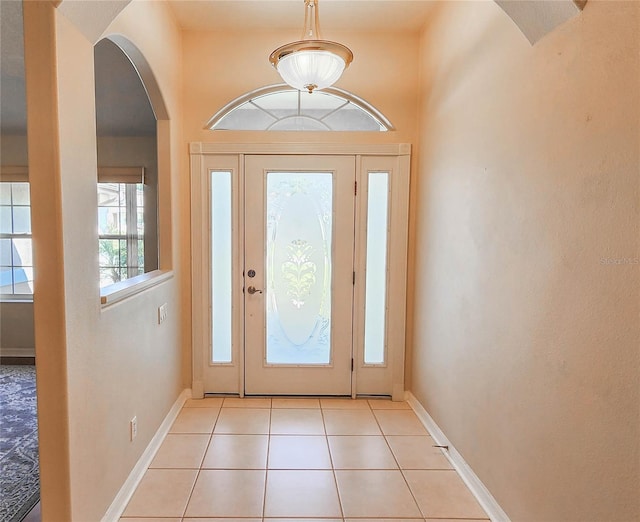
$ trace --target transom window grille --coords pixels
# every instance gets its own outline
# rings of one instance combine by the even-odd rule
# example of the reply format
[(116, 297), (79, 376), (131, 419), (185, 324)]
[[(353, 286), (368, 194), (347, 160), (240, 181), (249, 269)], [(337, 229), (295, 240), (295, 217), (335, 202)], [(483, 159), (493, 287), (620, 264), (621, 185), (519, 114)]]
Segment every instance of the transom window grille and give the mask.
[(31, 225), (30, 191), (28, 182), (4, 182), (0, 183), (0, 292), (3, 296), (33, 295), (33, 268)]
[(228, 104), (212, 117), (206, 127), (212, 130), (310, 131), (382, 131), (393, 130), (393, 126), (387, 118), (365, 101), (346, 91), (333, 87), (311, 93), (299, 91), (283, 84), (259, 89), (240, 97)]

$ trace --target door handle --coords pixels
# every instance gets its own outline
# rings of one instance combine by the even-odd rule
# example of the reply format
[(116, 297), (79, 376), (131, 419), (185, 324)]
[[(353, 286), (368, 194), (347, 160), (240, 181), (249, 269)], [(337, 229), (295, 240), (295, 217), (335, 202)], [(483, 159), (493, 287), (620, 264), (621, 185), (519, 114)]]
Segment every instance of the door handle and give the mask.
[(258, 293), (262, 294), (262, 290), (258, 289), (257, 289), (253, 286), (249, 286), (247, 289), (247, 293), (251, 295)]

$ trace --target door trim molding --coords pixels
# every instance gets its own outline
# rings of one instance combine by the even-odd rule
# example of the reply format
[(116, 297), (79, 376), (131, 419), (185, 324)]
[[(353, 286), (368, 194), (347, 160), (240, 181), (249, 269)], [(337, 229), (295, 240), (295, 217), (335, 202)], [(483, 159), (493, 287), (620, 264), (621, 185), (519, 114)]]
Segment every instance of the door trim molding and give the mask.
[[(245, 269), (256, 269), (255, 279), (245, 279), (245, 286), (256, 284), (265, 291), (262, 296), (245, 296), (245, 395), (326, 395), (349, 396), (352, 391), (352, 360), (353, 298), (352, 274), (354, 257), (353, 247), (356, 168), (356, 155), (287, 155), (245, 155), (245, 214), (244, 255)], [(281, 263), (287, 258), (285, 244), (304, 238), (317, 253), (310, 256), (317, 268), (317, 289), (301, 300), (308, 303), (297, 313), (304, 314), (313, 311), (304, 323), (311, 330), (306, 333), (328, 358), (319, 363), (305, 360), (304, 352), (290, 364), (267, 360), (273, 355), (270, 336), (275, 334), (290, 349), (294, 349), (295, 341), (290, 344), (286, 326), (282, 329), (283, 337), (271, 330), (269, 317), (273, 314), (281, 325), (292, 319), (284, 310), (295, 311), (282, 285), (285, 281), (279, 277)], [(300, 179), (321, 179), (328, 197), (324, 204), (313, 203), (314, 197), (302, 196), (303, 207), (285, 201), (296, 201), (286, 181), (280, 188), (269, 181), (272, 172), (277, 180), (281, 173), (292, 173)], [(330, 327), (323, 343), (319, 318), (325, 318), (329, 309)], [(301, 234), (298, 217), (309, 226), (308, 234)], [(295, 215), (289, 212), (295, 207)]]
[[(230, 170), (236, 172), (240, 180), (244, 179), (244, 156), (249, 155), (348, 155), (356, 157), (356, 179), (360, 179), (361, 158), (370, 157), (395, 157), (397, 172), (403, 172), (403, 183), (395, 189), (390, 204), (397, 214), (394, 218), (404, 223), (408, 218), (408, 196), (404, 205), (398, 205), (398, 201), (408, 194), (412, 145), (408, 143), (370, 143), (366, 144), (348, 143), (220, 143), (192, 142), (189, 145), (191, 206), (190, 210), (191, 238), (191, 312), (192, 394), (194, 398), (202, 398), (207, 391), (204, 384), (205, 366), (201, 349), (207, 344), (210, 327), (209, 310), (209, 296), (201, 290), (209, 285), (208, 269), (210, 261), (207, 246), (209, 200), (203, 176), (214, 163), (214, 170)], [(393, 344), (404, 348), (388, 359), (392, 375), (392, 387), (384, 393), (391, 395), (394, 400), (401, 400), (404, 394), (405, 338), (403, 333)], [(229, 365), (223, 381), (232, 380), (239, 384), (219, 393), (237, 393), (244, 396), (244, 350), (239, 350), (237, 345), (233, 347), (237, 364)], [(354, 344), (353, 355), (356, 363), (352, 377), (352, 396), (358, 394), (379, 394), (374, 390), (367, 390), (365, 373), (376, 371), (374, 367), (358, 364), (358, 349)], [(406, 260), (390, 268), (390, 285), (405, 292), (407, 267)], [(402, 314), (390, 327), (396, 334), (404, 327), (406, 316), (406, 296), (397, 302)], [(407, 233), (390, 236), (390, 242), (406, 256)], [(239, 344), (244, 344), (244, 329), (234, 322), (234, 331)], [(237, 206), (239, 215), (235, 217), (237, 226), (243, 227), (243, 211)], [(362, 378), (363, 388), (357, 385)], [(240, 254), (236, 250), (235, 259)]]
[(355, 144), (349, 143), (223, 143), (191, 142), (189, 149), (191, 155), (228, 154), (285, 155), (304, 154), (327, 155), (351, 155), (402, 156), (411, 154), (411, 144), (407, 143)]

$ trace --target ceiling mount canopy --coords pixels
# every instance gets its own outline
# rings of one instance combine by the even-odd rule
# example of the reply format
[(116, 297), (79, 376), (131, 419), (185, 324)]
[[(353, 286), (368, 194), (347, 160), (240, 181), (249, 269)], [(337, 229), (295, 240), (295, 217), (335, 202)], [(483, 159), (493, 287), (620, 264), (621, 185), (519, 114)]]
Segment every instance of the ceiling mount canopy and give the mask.
[(270, 61), (287, 84), (299, 90), (306, 90), (310, 93), (333, 85), (340, 77), (345, 68), (353, 61), (353, 54), (350, 49), (339, 43), (321, 39), (319, 27), (318, 0), (305, 0), (305, 19), (301, 40), (286, 44), (273, 51), (269, 57)]

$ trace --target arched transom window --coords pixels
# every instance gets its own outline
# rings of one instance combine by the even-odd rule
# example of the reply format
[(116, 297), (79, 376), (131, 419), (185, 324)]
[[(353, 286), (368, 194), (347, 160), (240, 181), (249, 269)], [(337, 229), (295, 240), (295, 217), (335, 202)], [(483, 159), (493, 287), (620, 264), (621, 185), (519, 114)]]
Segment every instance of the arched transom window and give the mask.
[(393, 126), (388, 119), (367, 102), (348, 92), (334, 87), (311, 93), (299, 91), (283, 84), (261, 88), (246, 94), (232, 101), (215, 114), (207, 124), (207, 128), (214, 130), (249, 130), (282, 131), (383, 131), (393, 130)]

